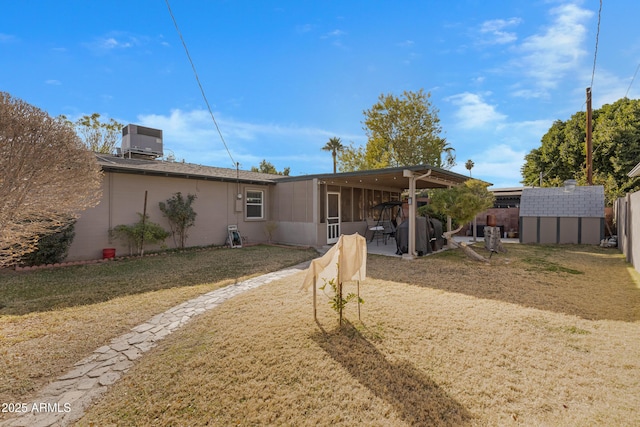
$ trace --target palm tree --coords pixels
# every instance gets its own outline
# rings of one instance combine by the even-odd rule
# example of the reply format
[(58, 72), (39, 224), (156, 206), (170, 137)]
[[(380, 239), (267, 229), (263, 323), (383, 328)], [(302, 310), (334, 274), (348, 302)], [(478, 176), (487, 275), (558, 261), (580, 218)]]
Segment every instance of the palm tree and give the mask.
[(336, 137), (331, 137), (324, 147), (322, 147), (322, 150), (331, 151), (333, 159), (333, 173), (336, 174), (337, 158), (337, 152), (343, 150), (343, 146), (340, 138)]
[(471, 176), (471, 170), (474, 166), (474, 162), (470, 159), (466, 161), (465, 166), (466, 169), (469, 170), (470, 178)]

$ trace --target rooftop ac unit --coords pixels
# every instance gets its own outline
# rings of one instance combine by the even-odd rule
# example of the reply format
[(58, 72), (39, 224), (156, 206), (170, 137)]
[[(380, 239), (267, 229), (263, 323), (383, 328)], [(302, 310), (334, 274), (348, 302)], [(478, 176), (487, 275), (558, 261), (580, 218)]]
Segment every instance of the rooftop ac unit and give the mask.
[(122, 154), (125, 156), (133, 154), (146, 156), (156, 158), (163, 156), (163, 135), (162, 130), (154, 129), (136, 125), (130, 124), (123, 128), (122, 133)]

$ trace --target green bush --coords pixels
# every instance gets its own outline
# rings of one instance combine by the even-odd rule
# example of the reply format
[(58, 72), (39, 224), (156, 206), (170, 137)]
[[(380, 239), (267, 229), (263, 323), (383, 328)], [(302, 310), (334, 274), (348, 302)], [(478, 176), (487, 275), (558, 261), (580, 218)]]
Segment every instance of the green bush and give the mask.
[(142, 214), (138, 213), (140, 220), (136, 223), (132, 225), (118, 225), (111, 231), (111, 235), (116, 238), (124, 240), (128, 244), (130, 256), (135, 252), (139, 255), (144, 255), (144, 246), (148, 244), (156, 244), (164, 242), (164, 240), (172, 234), (162, 228), (159, 224), (149, 221), (149, 216), (144, 217), (144, 224)]
[(76, 221), (72, 221), (67, 226), (52, 234), (43, 237), (39, 240), (35, 251), (27, 254), (22, 258), (21, 263), (28, 266), (32, 266), (58, 263), (63, 262), (68, 255), (68, 251), (75, 235), (74, 227)]

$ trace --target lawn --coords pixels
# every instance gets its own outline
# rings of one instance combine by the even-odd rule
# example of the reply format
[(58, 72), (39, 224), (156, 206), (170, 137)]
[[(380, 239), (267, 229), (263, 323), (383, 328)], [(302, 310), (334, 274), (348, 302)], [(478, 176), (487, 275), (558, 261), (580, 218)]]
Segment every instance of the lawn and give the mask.
[(20, 272), (0, 271), (0, 402), (14, 402), (28, 399), (45, 384), (69, 370), (75, 363), (106, 343), (155, 315), (191, 298), (240, 280), (293, 265), (318, 255), (315, 250), (261, 246), (254, 246), (236, 250), (217, 248), (128, 259), (104, 263)]
[[(474, 426), (497, 425), (640, 425), (637, 401), (640, 391), (640, 294), (638, 276), (615, 250), (582, 246), (547, 246), (509, 245), (509, 253), (493, 255), (491, 265), (481, 265), (452, 250), (413, 261), (377, 256), (368, 257), (368, 279), (361, 284), (361, 320), (353, 302), (346, 307), (347, 324), (340, 329), (325, 296), (319, 296), (318, 324), (313, 318), (311, 293), (300, 291), (303, 272), (274, 282), (231, 299), (219, 307), (196, 318), (188, 326), (167, 337), (148, 353), (87, 412), (77, 425), (337, 425), (342, 426), (469, 425)], [(1, 317), (3, 356), (14, 347), (7, 345), (10, 320), (29, 330), (31, 316), (80, 316), (81, 309), (102, 311), (102, 317), (93, 319), (114, 334), (115, 325), (133, 314), (125, 309), (117, 315), (118, 300), (124, 300), (134, 311), (162, 303), (166, 298), (151, 295), (193, 288), (195, 296), (199, 285), (123, 296), (97, 304)], [(13, 338), (23, 343), (46, 339), (47, 335)], [(150, 317), (147, 312), (121, 331)], [(87, 353), (109, 340), (102, 336), (103, 341), (87, 347)], [(47, 348), (66, 347), (66, 343), (51, 342)], [(22, 357), (13, 367), (31, 364)], [(49, 358), (49, 354), (35, 352), (36, 358)], [(21, 395), (4, 397), (29, 398), (27, 391)], [(140, 300), (138, 307), (128, 300)]]

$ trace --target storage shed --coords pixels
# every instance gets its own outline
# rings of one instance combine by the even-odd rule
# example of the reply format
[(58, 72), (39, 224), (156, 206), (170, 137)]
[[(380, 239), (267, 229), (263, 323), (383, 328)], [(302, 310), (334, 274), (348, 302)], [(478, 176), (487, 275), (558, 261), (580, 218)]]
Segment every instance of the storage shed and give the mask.
[(603, 186), (577, 186), (574, 180), (565, 181), (565, 186), (558, 188), (524, 188), (521, 196), (520, 213), (520, 243), (561, 244), (599, 244), (604, 237), (605, 223), (605, 199)]

